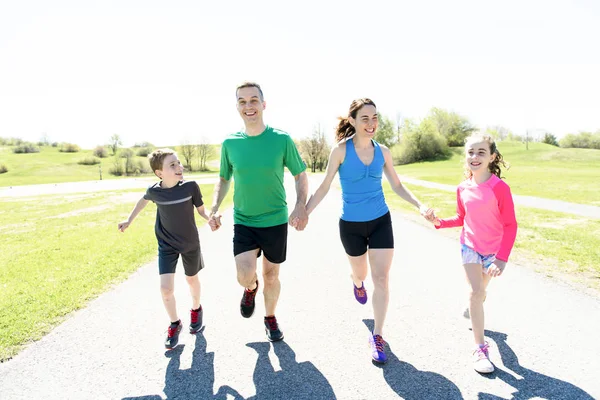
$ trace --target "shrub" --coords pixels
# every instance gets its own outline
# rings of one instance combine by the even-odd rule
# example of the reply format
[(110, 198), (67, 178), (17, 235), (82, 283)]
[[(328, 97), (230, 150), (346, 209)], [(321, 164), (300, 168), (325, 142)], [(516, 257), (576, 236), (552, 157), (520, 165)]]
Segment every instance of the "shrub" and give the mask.
[(95, 165), (100, 163), (101, 161), (99, 158), (91, 156), (89, 156), (78, 161), (78, 164), (83, 165)]
[(129, 149), (121, 149), (119, 153), (119, 157), (127, 159), (128, 158), (133, 157), (134, 153), (133, 154), (133, 150)]
[(421, 161), (445, 159), (448, 158), (451, 152), (447, 145), (446, 140), (437, 130), (433, 122), (425, 118), (418, 127), (413, 128), (404, 134), (399, 146), (395, 146), (393, 153), (395, 163), (400, 164), (406, 164)]
[(136, 153), (136, 155), (142, 157), (146, 157), (154, 151), (154, 148), (152, 147), (138, 147)]
[(8, 172), (8, 168), (3, 164), (0, 164), (0, 174)]
[(108, 150), (103, 146), (97, 146), (93, 151), (93, 155), (100, 158), (104, 158), (108, 157)]
[(59, 152), (73, 153), (78, 152), (80, 151), (80, 147), (78, 145), (70, 143), (61, 143), (59, 148)]
[(125, 170), (121, 161), (119, 158), (115, 157), (115, 161), (113, 165), (109, 170), (109, 173), (116, 176), (122, 176), (125, 174)]
[(550, 133), (545, 133), (542, 142), (548, 144), (555, 146), (558, 146), (558, 142), (556, 136)]
[(40, 149), (32, 143), (24, 143), (12, 148), (13, 153), (19, 154), (30, 153), (36, 153), (40, 152)]

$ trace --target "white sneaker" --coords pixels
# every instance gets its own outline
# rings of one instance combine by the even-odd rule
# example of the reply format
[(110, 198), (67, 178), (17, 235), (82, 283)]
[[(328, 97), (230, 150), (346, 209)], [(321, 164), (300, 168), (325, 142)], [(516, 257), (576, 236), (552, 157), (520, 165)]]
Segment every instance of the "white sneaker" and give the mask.
[(489, 357), (488, 349), (489, 347), (487, 341), (483, 347), (477, 347), (473, 353), (474, 363), (474, 369), (478, 372), (484, 374), (492, 373), (494, 370), (494, 365), (490, 362)]

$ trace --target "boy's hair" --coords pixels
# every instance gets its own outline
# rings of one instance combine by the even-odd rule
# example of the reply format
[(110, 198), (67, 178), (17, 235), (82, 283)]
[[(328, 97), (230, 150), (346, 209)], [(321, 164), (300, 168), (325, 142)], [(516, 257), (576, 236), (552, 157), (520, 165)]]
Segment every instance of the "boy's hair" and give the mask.
[[(499, 178), (502, 178), (501, 174), (501, 170), (500, 165), (506, 169), (510, 169), (510, 165), (506, 162), (504, 160), (502, 155), (497, 148), (495, 140), (492, 136), (480, 133), (475, 133), (465, 139), (465, 148), (469, 143), (478, 142), (486, 142), (489, 146), (490, 154), (495, 154), (495, 157), (493, 161), (491, 161), (488, 167), (490, 172), (495, 175)], [(465, 164), (465, 176), (468, 180), (473, 176), (472, 171)]]
[(148, 155), (148, 159), (153, 172), (157, 170), (162, 170), (164, 160), (167, 156), (172, 155), (177, 153), (173, 150), (168, 148), (158, 149), (154, 151)]
[(260, 100), (264, 102), (264, 96), (261, 88), (259, 84), (255, 82), (246, 81), (237, 86), (236, 91), (236, 99), (239, 89), (251, 87), (254, 87), (258, 89), (260, 96)]

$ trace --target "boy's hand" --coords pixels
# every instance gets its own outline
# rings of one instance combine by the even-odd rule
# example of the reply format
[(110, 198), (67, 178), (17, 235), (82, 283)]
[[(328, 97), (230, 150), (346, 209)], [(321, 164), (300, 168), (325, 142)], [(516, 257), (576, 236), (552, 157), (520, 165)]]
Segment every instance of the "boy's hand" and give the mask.
[(487, 273), (489, 276), (494, 277), (500, 277), (503, 272), (506, 266), (506, 261), (505, 261), (497, 259), (489, 266)]
[(124, 221), (118, 224), (118, 230), (122, 232), (123, 232), (129, 227), (130, 223), (129, 221)]

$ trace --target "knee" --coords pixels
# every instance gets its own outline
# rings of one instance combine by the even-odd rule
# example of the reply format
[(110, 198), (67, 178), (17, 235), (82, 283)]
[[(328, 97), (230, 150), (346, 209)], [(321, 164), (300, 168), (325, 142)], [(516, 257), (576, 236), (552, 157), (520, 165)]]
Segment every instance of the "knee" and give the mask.
[(385, 289), (387, 289), (389, 285), (389, 275), (387, 274), (375, 274), (373, 275), (372, 276), (373, 284), (377, 287)]
[(172, 286), (165, 285), (161, 285), (160, 289), (162, 297), (165, 298), (169, 298), (173, 296), (174, 292), (174, 287)]
[(238, 281), (242, 286), (246, 287), (250, 287), (255, 281), (256, 276), (256, 272), (253, 268), (249, 268), (244, 266), (238, 266), (237, 271), (237, 277)]
[(265, 284), (266, 285), (270, 285), (274, 284), (278, 282), (278, 270), (274, 269), (271, 269), (271, 270), (263, 272), (263, 277)]
[(470, 301), (473, 303), (483, 303), (484, 300), (486, 295), (486, 291), (483, 289), (473, 289), (470, 293)]
[(197, 285), (199, 283), (199, 279), (197, 274), (193, 276), (186, 276), (186, 280), (189, 286)]

